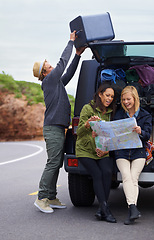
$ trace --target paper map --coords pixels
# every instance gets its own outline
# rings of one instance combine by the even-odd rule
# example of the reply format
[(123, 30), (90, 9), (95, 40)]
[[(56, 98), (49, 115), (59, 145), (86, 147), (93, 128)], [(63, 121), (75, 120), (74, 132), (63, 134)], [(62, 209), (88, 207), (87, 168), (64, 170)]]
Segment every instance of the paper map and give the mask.
[(95, 138), (96, 147), (102, 150), (103, 151), (109, 151), (121, 149), (136, 148), (140, 148), (142, 147), (142, 143), (140, 139), (138, 134), (136, 132), (132, 132), (133, 127), (137, 126), (136, 120), (133, 116), (132, 118), (125, 119), (107, 122), (103, 121), (92, 121), (91, 120), (90, 125), (93, 131), (94, 131), (98, 134)]

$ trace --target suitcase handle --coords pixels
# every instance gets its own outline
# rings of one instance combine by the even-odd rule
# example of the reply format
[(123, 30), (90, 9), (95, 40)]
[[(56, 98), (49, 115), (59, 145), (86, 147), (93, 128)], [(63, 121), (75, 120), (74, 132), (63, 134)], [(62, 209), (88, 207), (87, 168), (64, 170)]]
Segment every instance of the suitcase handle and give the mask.
[(80, 30), (75, 33), (75, 34), (78, 38), (80, 34), (80, 33), (84, 30)]

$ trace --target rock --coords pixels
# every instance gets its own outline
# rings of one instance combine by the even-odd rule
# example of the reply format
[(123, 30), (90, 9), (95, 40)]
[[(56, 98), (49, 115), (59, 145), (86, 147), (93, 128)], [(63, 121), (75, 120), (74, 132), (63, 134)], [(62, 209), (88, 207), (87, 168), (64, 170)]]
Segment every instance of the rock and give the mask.
[(14, 97), (14, 94), (9, 94), (0, 92), (0, 140), (2, 141), (27, 140), (34, 139), (36, 140), (43, 139), (43, 124), (45, 107), (42, 103), (30, 105), (28, 105), (26, 99), (25, 101), (25, 96), (19, 99)]

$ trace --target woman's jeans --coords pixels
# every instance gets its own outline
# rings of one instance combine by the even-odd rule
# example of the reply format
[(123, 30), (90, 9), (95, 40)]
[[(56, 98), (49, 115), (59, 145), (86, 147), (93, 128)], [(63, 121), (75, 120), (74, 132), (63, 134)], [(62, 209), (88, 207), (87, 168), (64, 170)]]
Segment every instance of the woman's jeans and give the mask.
[(141, 172), (145, 164), (145, 158), (139, 158), (132, 161), (125, 159), (120, 158), (116, 160), (117, 166), (122, 176), (123, 188), (126, 198), (128, 205), (133, 204), (137, 204), (138, 195), (139, 193), (138, 180)]
[(63, 164), (64, 154), (64, 149), (65, 133), (65, 129), (60, 127), (54, 126), (44, 126), (43, 130), (43, 134), (46, 144), (47, 158), (48, 156), (47, 162), (40, 181), (39, 186), (39, 190), (38, 197), (39, 199), (46, 198), (51, 199), (51, 200), (56, 198), (57, 192), (57, 182), (59, 173), (59, 169), (61, 168)]
[(82, 164), (87, 170), (91, 176), (93, 180), (93, 183), (94, 191), (100, 204), (104, 202), (105, 200), (106, 202), (108, 201), (111, 185), (112, 176), (113, 166), (113, 159), (109, 157), (105, 157), (101, 159), (97, 160), (91, 158), (83, 157), (81, 158), (80, 156), (79, 160)]

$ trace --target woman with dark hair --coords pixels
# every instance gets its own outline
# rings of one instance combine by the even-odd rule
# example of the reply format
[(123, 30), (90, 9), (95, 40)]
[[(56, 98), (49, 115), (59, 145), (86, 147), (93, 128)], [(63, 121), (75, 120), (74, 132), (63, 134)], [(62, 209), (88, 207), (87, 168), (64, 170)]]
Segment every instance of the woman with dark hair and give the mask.
[(102, 151), (96, 148), (95, 141), (92, 135), (92, 130), (89, 123), (91, 121), (98, 121), (102, 120), (109, 121), (113, 118), (113, 114), (115, 110), (115, 92), (112, 86), (108, 83), (103, 83), (98, 89), (94, 96), (93, 100), (88, 104), (84, 105), (81, 111), (80, 115), (80, 119), (77, 131), (76, 151), (76, 155), (81, 163), (87, 170), (91, 176), (93, 180), (93, 187), (99, 203), (99, 208), (95, 215), (99, 220), (103, 220), (109, 222), (115, 223), (116, 221), (108, 207), (108, 201), (111, 184), (112, 177), (113, 163), (113, 159), (109, 155), (109, 151)]

